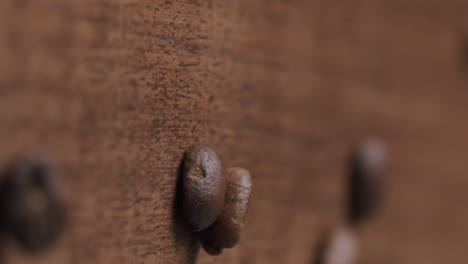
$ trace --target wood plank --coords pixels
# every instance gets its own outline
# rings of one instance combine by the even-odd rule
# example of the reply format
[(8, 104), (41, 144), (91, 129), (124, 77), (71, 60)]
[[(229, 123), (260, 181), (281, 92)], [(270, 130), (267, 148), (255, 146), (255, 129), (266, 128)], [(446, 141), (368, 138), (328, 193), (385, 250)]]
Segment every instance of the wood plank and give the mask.
[[(465, 255), (463, 246), (468, 230), (463, 224), (468, 218), (460, 203), (466, 199), (465, 157), (468, 142), (464, 138), (468, 130), (465, 73), (460, 68), (459, 24), (467, 7), (463, 1), (401, 1), (385, 0), (333, 1), (225, 0), (211, 1), (181, 0), (109, 1), (9, 0), (0, 2), (0, 163), (5, 166), (11, 158), (42, 149), (53, 156), (68, 188), (71, 214), (68, 228), (58, 244), (40, 256), (27, 257), (13, 245), (5, 245), (5, 262), (10, 263), (104, 263), (192, 263), (198, 258), (198, 263), (311, 263), (321, 230), (342, 224), (346, 162), (352, 145), (364, 136), (378, 134), (389, 143), (391, 156), (390, 172), (392, 176), (388, 198), (380, 215), (361, 231), (363, 246), (362, 263), (455, 263)], [(217, 258), (198, 251), (198, 243), (177, 212), (174, 202), (178, 167), (184, 151), (191, 145), (200, 142), (213, 146), (227, 166), (244, 166), (252, 172), (254, 189), (246, 226), (240, 245)]]

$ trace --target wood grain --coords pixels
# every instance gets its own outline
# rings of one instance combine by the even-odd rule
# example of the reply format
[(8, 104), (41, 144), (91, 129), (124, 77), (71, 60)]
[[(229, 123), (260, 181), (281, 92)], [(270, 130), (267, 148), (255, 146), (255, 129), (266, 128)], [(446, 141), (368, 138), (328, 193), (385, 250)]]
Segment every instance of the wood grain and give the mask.
[[(363, 241), (361, 263), (457, 263), (465, 257), (468, 213), (463, 209), (468, 181), (466, 175), (467, 133), (466, 75), (461, 66), (460, 26), (467, 7), (466, 1), (325, 0), (299, 1), (262, 0), (172, 1), (7, 0), (0, 3), (0, 163), (5, 166), (12, 158), (42, 150), (53, 157), (69, 193), (70, 222), (67, 231), (56, 245), (40, 256), (28, 256), (9, 243), (4, 246), (4, 261), (8, 263), (311, 263), (321, 230), (342, 224), (347, 158), (352, 145), (366, 135), (379, 135), (388, 142), (391, 158), (388, 198), (380, 215), (360, 232)], [(243, 166), (251, 171), (254, 187), (245, 230), (239, 246), (218, 257), (211, 257), (199, 250), (198, 242), (180, 216), (175, 195), (178, 170), (184, 151), (193, 143), (204, 143), (216, 150), (226, 166)]]

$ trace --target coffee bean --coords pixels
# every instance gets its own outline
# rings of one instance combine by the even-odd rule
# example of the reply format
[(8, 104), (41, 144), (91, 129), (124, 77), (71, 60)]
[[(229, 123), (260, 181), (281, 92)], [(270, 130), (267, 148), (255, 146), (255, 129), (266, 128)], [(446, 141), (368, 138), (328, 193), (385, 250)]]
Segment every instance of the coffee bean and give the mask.
[(49, 166), (44, 160), (36, 158), (20, 160), (16, 162), (2, 172), (0, 187), (0, 225), (3, 232), (11, 234), (19, 243), (23, 248), (31, 252), (37, 252), (47, 247), (55, 241), (64, 228), (65, 220), (65, 206), (63, 197), (56, 184), (56, 179)]
[(352, 264), (356, 262), (358, 256), (359, 246), (359, 242), (354, 230), (349, 228), (343, 227), (328, 233), (326, 235), (321, 242), (320, 249), (317, 256), (315, 261), (312, 263), (317, 264)]
[(224, 206), (222, 213), (210, 227), (202, 231), (200, 235), (203, 241), (206, 241), (215, 247), (224, 248), (232, 248), (238, 243), (244, 224), (244, 219), (247, 211), (252, 185), (250, 173), (246, 169), (238, 167), (234, 167), (226, 170), (227, 187)]
[(183, 209), (186, 220), (195, 231), (200, 231), (206, 228), (212, 224), (220, 214), (223, 208), (226, 185), (223, 173), (222, 163), (214, 151), (208, 147), (199, 145), (191, 148), (186, 154), (184, 162), (183, 191)]
[(377, 209), (381, 200), (384, 182), (384, 167), (386, 159), (386, 147), (379, 139), (372, 138), (363, 142), (354, 152), (351, 159), (349, 194), (348, 216), (350, 224), (357, 225), (371, 216)]

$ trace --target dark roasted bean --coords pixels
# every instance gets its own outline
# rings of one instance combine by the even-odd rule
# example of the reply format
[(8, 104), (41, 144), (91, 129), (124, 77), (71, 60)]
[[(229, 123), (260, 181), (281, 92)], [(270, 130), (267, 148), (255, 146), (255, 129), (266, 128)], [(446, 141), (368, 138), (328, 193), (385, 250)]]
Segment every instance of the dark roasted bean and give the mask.
[(208, 241), (210, 244), (220, 248), (232, 248), (238, 243), (244, 224), (244, 219), (247, 211), (252, 185), (250, 173), (245, 169), (238, 167), (234, 167), (226, 170), (227, 187), (223, 211), (216, 221), (209, 227), (200, 233), (202, 240)]
[(223, 208), (226, 185), (223, 172), (221, 161), (213, 150), (205, 146), (193, 146), (186, 154), (184, 162), (183, 191), (183, 208), (185, 217), (187, 221), (195, 231), (200, 231), (206, 228), (213, 223), (220, 214)]

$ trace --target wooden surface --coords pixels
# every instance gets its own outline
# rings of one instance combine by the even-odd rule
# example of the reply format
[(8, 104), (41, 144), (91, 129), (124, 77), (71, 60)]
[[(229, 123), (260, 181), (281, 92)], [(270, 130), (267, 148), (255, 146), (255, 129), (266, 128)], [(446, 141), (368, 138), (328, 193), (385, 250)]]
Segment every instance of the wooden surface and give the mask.
[[(56, 245), (38, 256), (29, 256), (12, 244), (3, 243), (4, 263), (312, 263), (320, 232), (342, 224), (347, 158), (353, 144), (366, 135), (380, 135), (388, 144), (391, 158), (388, 196), (379, 215), (360, 231), (362, 255), (359, 263), (459, 263), (466, 258), (468, 212), (463, 208), (466, 201), (468, 132), (467, 72), (463, 65), (462, 25), (468, 6), (466, 1), (325, 0), (301, 1), (258, 0), (176, 1), (5, 0), (0, 2), (0, 160), (2, 166), (15, 157), (42, 150), (52, 156), (69, 193), (70, 223), (65, 233)], [(252, 172), (254, 188), (245, 230), (239, 246), (218, 257), (211, 257), (198, 248), (197, 240), (180, 217), (175, 201), (177, 171), (184, 151), (191, 145), (200, 142), (207, 144), (217, 151), (226, 166), (244, 166)]]

